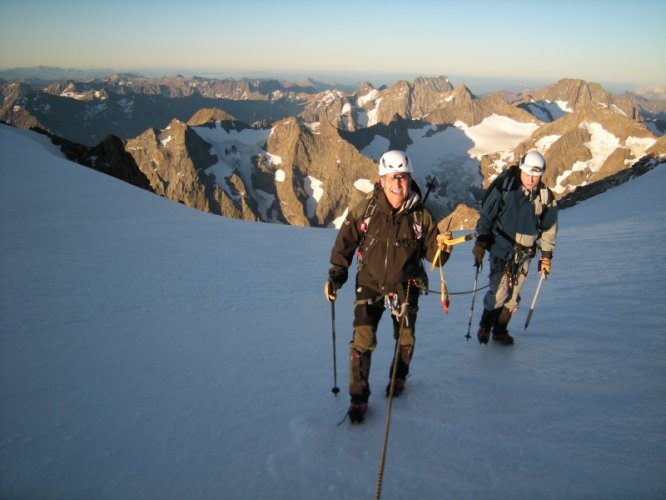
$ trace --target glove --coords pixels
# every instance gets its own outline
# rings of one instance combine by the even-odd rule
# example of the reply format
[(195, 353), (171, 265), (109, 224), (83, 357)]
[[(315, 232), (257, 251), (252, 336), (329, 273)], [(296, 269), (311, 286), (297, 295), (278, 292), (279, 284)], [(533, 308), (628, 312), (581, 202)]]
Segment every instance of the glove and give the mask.
[(547, 257), (542, 256), (539, 261), (538, 264), (538, 271), (544, 273), (547, 277), (550, 273), (551, 267), (551, 259)]
[(343, 267), (333, 265), (329, 271), (329, 276), (324, 288), (326, 299), (330, 302), (335, 301), (336, 295), (336, 291), (341, 288), (346, 281), (348, 276), (348, 270)]
[(453, 239), (452, 234), (449, 230), (445, 232), (437, 235), (436, 240), (437, 238), (437, 243), (438, 249), (444, 252), (450, 253), (454, 247), (446, 245), (445, 241)]
[(326, 299), (330, 302), (334, 302), (336, 299), (336, 294), (337, 288), (335, 284), (332, 279), (331, 281), (330, 278), (326, 283), (324, 287), (324, 291)]
[(472, 252), (474, 256), (474, 267), (478, 267), (482, 266), (483, 260), (485, 253), (485, 246), (477, 242), (472, 249)]

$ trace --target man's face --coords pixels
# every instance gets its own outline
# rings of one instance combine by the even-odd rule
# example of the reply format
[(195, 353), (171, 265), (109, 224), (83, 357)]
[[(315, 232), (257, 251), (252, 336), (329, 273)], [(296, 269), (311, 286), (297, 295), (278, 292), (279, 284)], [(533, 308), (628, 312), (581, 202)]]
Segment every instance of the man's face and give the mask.
[(393, 208), (400, 208), (407, 198), (409, 191), (409, 186), (411, 181), (411, 177), (409, 173), (388, 174), (382, 177), (381, 178), (381, 184), (387, 199)]
[(529, 190), (533, 190), (539, 183), (541, 176), (539, 175), (531, 175), (521, 170), (520, 173), (520, 178), (522, 183), (525, 188)]

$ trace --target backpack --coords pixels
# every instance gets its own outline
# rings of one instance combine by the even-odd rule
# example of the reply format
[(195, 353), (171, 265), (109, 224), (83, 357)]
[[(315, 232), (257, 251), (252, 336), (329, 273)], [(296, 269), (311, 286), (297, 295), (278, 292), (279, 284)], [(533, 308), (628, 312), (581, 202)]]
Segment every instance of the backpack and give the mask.
[[(498, 210), (500, 212), (509, 193), (520, 186), (517, 185), (520, 183), (517, 172), (519, 168), (518, 166), (513, 166), (502, 172), (493, 180), (484, 193), (481, 202), (482, 208), (490, 193), (495, 189), (499, 190), (502, 195), (501, 199), (501, 203)], [(539, 190), (539, 195), (540, 205), (535, 205), (535, 212), (537, 216), (541, 217), (545, 208), (552, 204), (554, 197), (551, 190), (542, 184), (542, 186)]]

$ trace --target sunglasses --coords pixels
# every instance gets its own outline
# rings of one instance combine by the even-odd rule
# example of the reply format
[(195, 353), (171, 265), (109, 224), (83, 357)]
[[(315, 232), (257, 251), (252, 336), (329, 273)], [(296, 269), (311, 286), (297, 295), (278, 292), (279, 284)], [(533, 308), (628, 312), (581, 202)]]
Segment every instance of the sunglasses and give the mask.
[(544, 171), (544, 169), (543, 168), (535, 167), (530, 167), (527, 173), (530, 175), (539, 176), (543, 175)]
[(392, 175), (387, 175), (386, 177), (389, 181), (393, 182), (402, 180), (409, 181), (410, 177), (409, 174), (405, 173), (398, 173), (391, 176)]

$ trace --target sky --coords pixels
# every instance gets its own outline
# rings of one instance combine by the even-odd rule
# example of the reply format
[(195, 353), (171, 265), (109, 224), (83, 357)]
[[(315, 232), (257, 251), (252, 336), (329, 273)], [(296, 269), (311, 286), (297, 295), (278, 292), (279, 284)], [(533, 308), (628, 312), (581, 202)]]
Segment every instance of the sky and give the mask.
[[(239, 221), (197, 211), (65, 160), (40, 134), (0, 125), (0, 374), (0, 498), (245, 499), (369, 499), (376, 493), (389, 406), (384, 394), (393, 346), (387, 318), (381, 323), (370, 376), (372, 392), (366, 421), (358, 427), (343, 419), (348, 405), (346, 345), (351, 336), (353, 285), (342, 287), (333, 311), (322, 295), (336, 230)], [(472, 335), (480, 317), (480, 295), (472, 309), (473, 264), (469, 243), (456, 246), (443, 271), (452, 297), (448, 315), (443, 313), (437, 292), (421, 297), (413, 361), (405, 392), (391, 403), (381, 499), (665, 498), (666, 490), (666, 319), (664, 315), (666, 259), (657, 258), (666, 244), (666, 168), (662, 166), (560, 213), (560, 228), (551, 275), (543, 285), (527, 331), (523, 326), (537, 283), (534, 263), (523, 292), (523, 305), (509, 326), (516, 342), (511, 348), (464, 339), (472, 319)], [(430, 289), (439, 289), (438, 270), (430, 273)], [(488, 283), (484, 272), (478, 286)]]
[(595, 0), (564, 0), (556, 2), (478, 0), (469, 2), (416, 0), (411, 2), (346, 0), (313, 2), (258, 0), (238, 2), (164, 0), (158, 4), (144, 0), (117, 0), (113, 2), (91, 2), (87, 0), (0, 0), (0, 69), (43, 65), (83, 69), (109, 68), (121, 71), (138, 71), (145, 75), (182, 73), (222, 77), (258, 76), (299, 78), (309, 76), (344, 82), (368, 81), (377, 85), (420, 76), (449, 76), (454, 84), (485, 80), (549, 84), (564, 78), (577, 78), (606, 85), (613, 92), (619, 87), (654, 85), (666, 87), (666, 3), (660, 0), (606, 0), (602, 6)]

